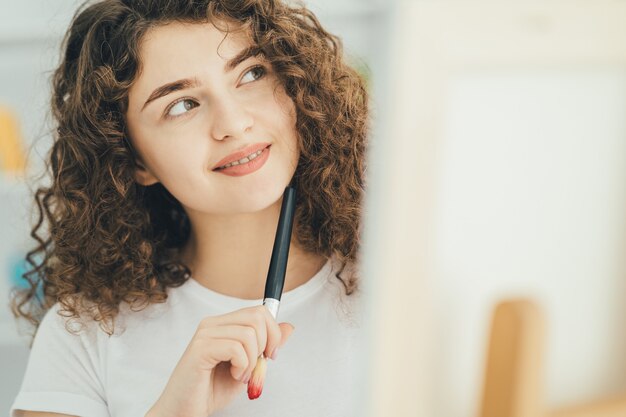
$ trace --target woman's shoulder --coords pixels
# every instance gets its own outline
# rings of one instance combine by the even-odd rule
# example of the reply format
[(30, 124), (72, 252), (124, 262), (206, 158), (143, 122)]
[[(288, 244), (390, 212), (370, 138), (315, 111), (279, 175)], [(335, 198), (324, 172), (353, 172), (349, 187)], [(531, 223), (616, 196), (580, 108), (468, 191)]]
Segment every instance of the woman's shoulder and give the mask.
[(335, 308), (341, 321), (349, 327), (361, 327), (363, 316), (363, 300), (364, 302), (362, 280), (358, 265), (353, 262), (347, 261), (342, 261), (334, 257), (331, 260), (332, 270), (328, 277), (330, 290), (336, 300), (335, 304)]
[[(43, 313), (40, 320), (33, 333), (31, 333), (32, 339), (31, 349), (39, 346), (39, 351), (42, 351), (41, 346), (48, 346), (50, 352), (54, 351), (61, 352), (73, 352), (81, 350), (88, 350), (92, 351), (98, 348), (98, 327), (96, 322), (83, 315), (76, 316), (66, 309), (63, 303), (57, 301)], [(42, 352), (46, 352), (45, 347)]]
[(110, 315), (111, 319), (103, 319), (104, 314), (100, 309), (105, 308), (92, 301), (82, 300), (78, 303), (72, 304), (72, 309), (68, 308), (69, 305), (57, 300), (44, 314), (37, 329), (37, 333), (46, 333), (67, 334), (86, 339), (94, 340), (105, 336), (118, 335), (123, 333), (128, 324), (137, 320), (141, 321), (161, 314), (168, 302), (162, 303), (146, 303), (139, 305), (123, 301), (117, 306), (117, 310), (114, 314)]
[(45, 313), (38, 327), (38, 331), (44, 331), (41, 329), (45, 329), (49, 331), (58, 331), (63, 329), (69, 333), (77, 334), (85, 331), (89, 331), (93, 326), (93, 321), (87, 315), (84, 310), (82, 314), (78, 308), (75, 313), (68, 308), (68, 305), (60, 301), (56, 301)]

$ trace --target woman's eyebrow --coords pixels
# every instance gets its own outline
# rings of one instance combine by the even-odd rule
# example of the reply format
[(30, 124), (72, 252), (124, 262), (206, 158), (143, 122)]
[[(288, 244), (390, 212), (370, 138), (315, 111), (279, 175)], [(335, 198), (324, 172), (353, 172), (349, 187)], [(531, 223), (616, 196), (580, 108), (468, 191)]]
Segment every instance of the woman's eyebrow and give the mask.
[[(197, 87), (201, 84), (197, 78), (187, 78), (168, 83), (154, 90), (144, 104), (141, 110), (142, 112), (149, 103), (157, 99), (177, 91), (185, 89)], [(226, 63), (224, 70), (226, 72), (233, 70), (235, 68), (241, 63), (252, 57), (263, 55), (261, 49), (256, 46), (251, 46), (244, 49)]]
[(257, 46), (250, 46), (245, 48), (241, 51), (234, 57), (227, 62), (224, 68), (225, 72), (231, 71), (244, 61), (252, 57), (258, 56), (263, 54), (262, 50)]
[(199, 86), (200, 82), (195, 78), (191, 79), (183, 79), (168, 83), (155, 89), (144, 104), (141, 110), (142, 112), (148, 104), (153, 101), (157, 99), (177, 91), (185, 89)]

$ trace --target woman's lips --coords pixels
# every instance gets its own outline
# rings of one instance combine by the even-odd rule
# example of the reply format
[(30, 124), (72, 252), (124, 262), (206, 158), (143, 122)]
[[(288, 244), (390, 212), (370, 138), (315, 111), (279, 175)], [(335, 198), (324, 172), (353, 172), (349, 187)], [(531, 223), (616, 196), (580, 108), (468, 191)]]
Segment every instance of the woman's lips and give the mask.
[(263, 149), (260, 155), (246, 163), (241, 164), (228, 167), (229, 168), (215, 169), (213, 170), (214, 172), (231, 176), (243, 176), (254, 172), (260, 169), (266, 162), (269, 157), (271, 146), (267, 146), (269, 147)]
[(215, 165), (212, 169), (215, 170), (222, 166), (232, 162), (240, 160), (260, 150), (268, 147), (271, 143), (254, 143), (256, 144), (249, 145), (237, 151), (232, 153), (219, 161)]

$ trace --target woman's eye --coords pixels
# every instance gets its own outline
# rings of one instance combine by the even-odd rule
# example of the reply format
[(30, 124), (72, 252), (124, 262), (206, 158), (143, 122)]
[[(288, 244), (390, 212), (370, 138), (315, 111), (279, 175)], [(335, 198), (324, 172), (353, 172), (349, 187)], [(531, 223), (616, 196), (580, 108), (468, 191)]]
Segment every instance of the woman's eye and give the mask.
[(193, 100), (189, 99), (183, 99), (170, 107), (167, 113), (167, 116), (172, 117), (176, 117), (187, 112), (197, 106), (197, 105)]
[(254, 81), (261, 78), (265, 75), (266, 71), (266, 69), (262, 66), (255, 66), (249, 70), (245, 73), (241, 80), (241, 84), (243, 84)]

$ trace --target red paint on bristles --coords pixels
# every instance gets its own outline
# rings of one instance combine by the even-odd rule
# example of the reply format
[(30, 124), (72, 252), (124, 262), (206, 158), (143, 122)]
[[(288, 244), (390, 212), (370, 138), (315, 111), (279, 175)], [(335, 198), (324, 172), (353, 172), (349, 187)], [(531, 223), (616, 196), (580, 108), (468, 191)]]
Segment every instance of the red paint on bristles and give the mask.
[(257, 360), (257, 362), (250, 379), (248, 383), (248, 396), (250, 400), (256, 399), (262, 394), (263, 387), (267, 366), (265, 357), (262, 354)]

